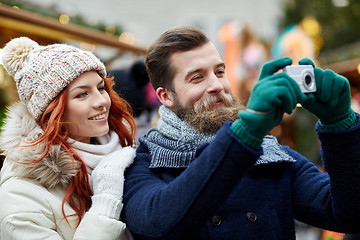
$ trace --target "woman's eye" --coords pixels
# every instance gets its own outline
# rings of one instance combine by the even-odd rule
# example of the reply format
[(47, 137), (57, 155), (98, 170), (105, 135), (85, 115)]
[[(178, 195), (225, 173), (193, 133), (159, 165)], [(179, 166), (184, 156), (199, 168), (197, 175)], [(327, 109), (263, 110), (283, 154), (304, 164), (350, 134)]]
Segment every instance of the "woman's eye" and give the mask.
[(106, 91), (106, 90), (105, 86), (101, 86), (103, 87), (99, 87), (98, 90), (100, 92)]
[(76, 94), (76, 98), (82, 98), (86, 96), (87, 94), (87, 92), (83, 92), (81, 93), (77, 95)]

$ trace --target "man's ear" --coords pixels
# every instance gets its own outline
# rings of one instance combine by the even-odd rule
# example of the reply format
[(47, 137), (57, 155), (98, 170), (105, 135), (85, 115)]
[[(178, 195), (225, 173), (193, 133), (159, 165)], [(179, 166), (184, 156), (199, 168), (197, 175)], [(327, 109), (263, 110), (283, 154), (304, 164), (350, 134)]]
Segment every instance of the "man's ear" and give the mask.
[(156, 94), (160, 102), (164, 105), (169, 108), (172, 108), (174, 104), (173, 101), (173, 95), (174, 93), (169, 90), (165, 89), (161, 87), (160, 87), (156, 89)]

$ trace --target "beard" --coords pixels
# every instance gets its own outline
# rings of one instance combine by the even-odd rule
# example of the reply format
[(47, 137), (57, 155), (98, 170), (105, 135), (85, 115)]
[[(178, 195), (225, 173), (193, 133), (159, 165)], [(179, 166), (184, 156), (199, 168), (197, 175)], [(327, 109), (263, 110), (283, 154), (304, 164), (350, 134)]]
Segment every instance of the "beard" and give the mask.
[[(234, 121), (239, 118), (238, 115), (238, 111), (246, 109), (244, 105), (236, 98), (232, 95), (224, 92), (220, 92), (217, 96), (211, 96), (205, 99), (197, 101), (194, 105), (192, 109), (187, 109), (183, 108), (177, 98), (175, 96), (175, 101), (173, 109), (174, 113), (182, 120), (186, 122), (191, 126), (198, 130), (201, 133), (209, 134), (213, 134), (217, 132), (223, 125), (227, 121)], [(213, 107), (220, 99), (223, 103), (223, 105), (219, 107)]]

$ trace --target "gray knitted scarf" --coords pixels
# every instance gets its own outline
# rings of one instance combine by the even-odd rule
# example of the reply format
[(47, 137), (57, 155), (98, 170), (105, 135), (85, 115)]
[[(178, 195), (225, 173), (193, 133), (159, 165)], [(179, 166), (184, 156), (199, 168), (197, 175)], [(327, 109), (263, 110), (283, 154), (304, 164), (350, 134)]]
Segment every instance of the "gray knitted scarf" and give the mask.
[[(198, 147), (205, 143), (211, 142), (215, 136), (214, 134), (202, 134), (181, 119), (168, 108), (162, 105), (159, 109), (159, 119), (156, 128), (152, 128), (143, 139), (148, 146), (148, 148), (152, 157), (150, 168), (186, 168), (195, 158), (195, 153)], [(263, 150), (263, 155), (260, 156), (256, 163), (256, 165), (287, 161), (292, 162), (296, 161), (284, 151), (274, 136), (265, 136), (262, 146)]]

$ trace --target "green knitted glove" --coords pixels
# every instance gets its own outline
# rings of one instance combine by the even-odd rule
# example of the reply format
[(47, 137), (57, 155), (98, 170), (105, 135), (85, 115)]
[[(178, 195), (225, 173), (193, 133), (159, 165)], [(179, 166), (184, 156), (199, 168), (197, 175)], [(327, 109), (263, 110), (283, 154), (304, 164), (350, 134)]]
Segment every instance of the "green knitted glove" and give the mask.
[(239, 137), (242, 142), (255, 149), (260, 149), (263, 137), (273, 128), (280, 123), (282, 117), (285, 112), (290, 114), (296, 106), (301, 93), (300, 88), (297, 83), (286, 74), (282, 72), (280, 73), (275, 73), (279, 70), (292, 63), (291, 58), (283, 58), (266, 63), (263, 67), (258, 81), (254, 86), (247, 105), (247, 110), (239, 112), (240, 119), (236, 120), (230, 127), (233, 132)]
[[(352, 127), (356, 121), (356, 116), (350, 106), (351, 102), (350, 86), (348, 80), (344, 77), (335, 73), (331, 69), (324, 70), (314, 67), (315, 78), (317, 89), (316, 93), (303, 94), (300, 102), (303, 107), (319, 118), (322, 129), (337, 130), (344, 129)], [(305, 58), (299, 61), (300, 65), (315, 65), (309, 58)]]

